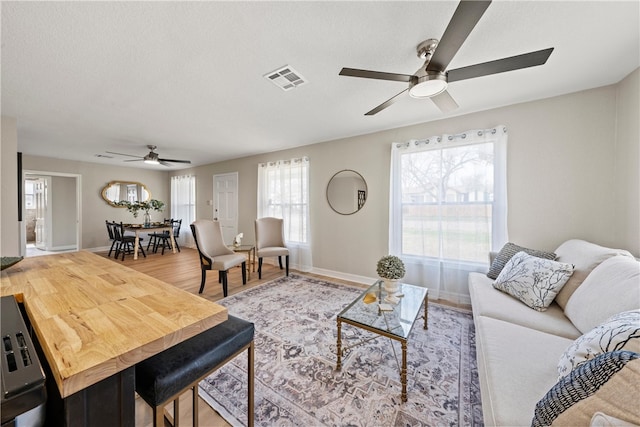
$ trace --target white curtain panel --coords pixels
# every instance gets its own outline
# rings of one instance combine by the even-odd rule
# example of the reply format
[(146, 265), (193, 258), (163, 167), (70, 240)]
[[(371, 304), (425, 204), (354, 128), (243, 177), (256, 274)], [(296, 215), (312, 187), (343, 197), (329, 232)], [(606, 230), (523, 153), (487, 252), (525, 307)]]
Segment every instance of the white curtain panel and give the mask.
[(182, 247), (188, 247), (195, 248), (195, 242), (189, 225), (195, 220), (195, 209), (196, 203), (195, 194), (195, 176), (189, 175), (184, 176), (175, 176), (171, 177), (171, 218), (175, 220), (182, 219), (180, 234), (178, 240), (178, 244)]
[(285, 241), (290, 253), (290, 265), (301, 271), (310, 271), (312, 267), (311, 239), (309, 223), (309, 161), (307, 157), (258, 164), (258, 171), (257, 217), (275, 217), (284, 219), (284, 227)]
[(492, 129), (471, 130), (455, 135), (442, 135), (400, 143), (393, 143), (391, 157), (389, 251), (403, 260), (407, 271), (403, 281), (430, 288), (430, 298), (438, 298), (460, 303), (470, 303), (467, 281), (468, 273), (473, 271), (486, 272), (488, 268), (488, 251), (500, 249), (507, 241), (507, 192), (506, 173), (507, 131), (503, 125)]

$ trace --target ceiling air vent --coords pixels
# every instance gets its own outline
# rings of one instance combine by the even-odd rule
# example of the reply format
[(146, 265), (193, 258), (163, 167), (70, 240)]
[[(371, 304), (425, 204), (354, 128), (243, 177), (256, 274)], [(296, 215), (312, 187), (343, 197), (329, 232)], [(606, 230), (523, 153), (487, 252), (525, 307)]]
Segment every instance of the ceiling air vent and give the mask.
[(271, 81), (271, 82), (285, 91), (288, 91), (295, 88), (299, 86), (307, 83), (304, 77), (298, 72), (289, 66), (285, 66), (272, 72), (266, 74), (264, 77)]

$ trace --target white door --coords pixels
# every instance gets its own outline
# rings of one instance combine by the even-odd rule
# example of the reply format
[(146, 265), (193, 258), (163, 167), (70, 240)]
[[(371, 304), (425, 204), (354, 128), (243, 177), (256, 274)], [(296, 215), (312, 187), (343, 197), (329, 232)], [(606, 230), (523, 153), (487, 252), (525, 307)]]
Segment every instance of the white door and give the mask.
[(238, 172), (224, 174), (214, 176), (214, 206), (213, 219), (220, 222), (222, 229), (224, 242), (228, 245), (232, 244), (235, 237), (238, 233), (237, 229), (238, 225)]
[(48, 183), (46, 178), (40, 178), (34, 182), (34, 198), (36, 211), (35, 226), (35, 246), (40, 249), (46, 250), (48, 245), (48, 225), (47, 221), (48, 205), (47, 201), (48, 195)]

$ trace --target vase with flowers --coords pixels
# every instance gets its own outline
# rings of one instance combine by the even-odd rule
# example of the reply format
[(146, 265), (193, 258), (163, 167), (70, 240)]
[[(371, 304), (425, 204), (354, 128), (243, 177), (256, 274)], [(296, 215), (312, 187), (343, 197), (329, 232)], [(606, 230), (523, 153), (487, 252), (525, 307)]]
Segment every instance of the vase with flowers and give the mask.
[(398, 291), (398, 280), (404, 277), (405, 273), (405, 267), (403, 262), (399, 257), (392, 255), (388, 255), (382, 257), (377, 264), (377, 273), (384, 281), (384, 290), (388, 293), (393, 293)]
[(151, 200), (141, 202), (139, 201), (132, 202), (128, 201), (119, 201), (116, 205), (127, 208), (127, 210), (133, 214), (136, 219), (140, 210), (144, 211), (143, 222), (144, 222), (143, 226), (146, 228), (150, 227), (151, 222), (150, 215), (150, 210), (158, 211), (162, 211), (164, 207), (164, 202), (154, 199), (149, 199)]

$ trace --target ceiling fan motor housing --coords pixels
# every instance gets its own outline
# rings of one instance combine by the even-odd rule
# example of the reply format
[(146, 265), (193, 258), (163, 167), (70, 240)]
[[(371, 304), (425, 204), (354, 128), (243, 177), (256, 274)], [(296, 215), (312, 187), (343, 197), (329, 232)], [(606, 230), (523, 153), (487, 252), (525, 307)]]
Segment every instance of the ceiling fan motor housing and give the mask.
[(426, 98), (435, 96), (443, 92), (447, 89), (448, 85), (446, 73), (438, 71), (425, 71), (425, 74), (412, 79), (411, 80), (409, 86), (409, 93), (412, 98)]

